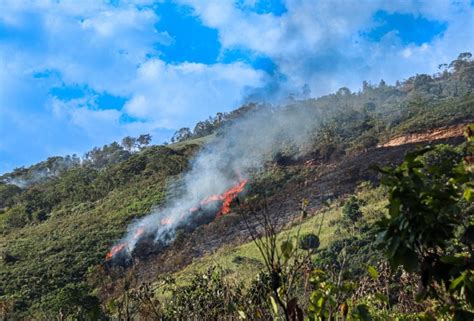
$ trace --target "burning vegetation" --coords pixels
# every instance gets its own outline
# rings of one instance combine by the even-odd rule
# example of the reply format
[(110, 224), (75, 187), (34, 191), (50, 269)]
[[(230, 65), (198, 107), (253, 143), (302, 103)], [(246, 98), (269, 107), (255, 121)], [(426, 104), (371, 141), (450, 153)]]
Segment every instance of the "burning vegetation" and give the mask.
[[(221, 194), (214, 194), (206, 198), (199, 202), (199, 205), (189, 208), (186, 213), (182, 213), (178, 216), (177, 220), (183, 220), (184, 227), (193, 229), (193, 227), (208, 223), (217, 217), (227, 214), (231, 211), (231, 204), (246, 187), (248, 180), (240, 178), (239, 181)], [(146, 243), (150, 243), (150, 239), (155, 239), (155, 235), (145, 235), (146, 233), (145, 229), (141, 227), (137, 227), (133, 235), (129, 241), (126, 240), (115, 245), (105, 256), (106, 261), (111, 260), (117, 256), (122, 255), (133, 255), (134, 245), (146, 238)], [(172, 217), (166, 217), (159, 220), (159, 226), (165, 226), (175, 224), (180, 224)], [(189, 214), (193, 214), (195, 219), (191, 218), (191, 222), (186, 223), (184, 219)], [(153, 242), (155, 247), (159, 245), (160, 241), (159, 239)]]

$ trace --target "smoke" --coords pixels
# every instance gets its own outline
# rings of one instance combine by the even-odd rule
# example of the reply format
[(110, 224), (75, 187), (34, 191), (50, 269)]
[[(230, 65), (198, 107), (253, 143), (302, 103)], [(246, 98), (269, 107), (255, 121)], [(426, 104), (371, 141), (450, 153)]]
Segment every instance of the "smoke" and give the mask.
[(28, 168), (21, 167), (16, 169), (12, 172), (0, 176), (0, 183), (15, 185), (20, 188), (24, 189), (36, 184), (45, 182), (49, 179), (60, 176), (63, 172), (71, 168), (82, 164), (82, 159), (74, 155), (74, 157), (69, 156), (63, 157), (51, 157), (46, 161), (41, 162)]
[[(9, 176), (2, 179), (0, 181), (6, 184), (15, 185), (20, 188), (24, 189), (36, 184), (44, 182), (51, 178), (58, 177), (62, 172), (58, 170), (52, 170), (48, 168), (44, 168), (46, 169), (32, 170), (28, 171), (28, 173), (24, 175), (20, 175), (17, 177), (11, 177)], [(5, 175), (6, 176), (9, 174)]]
[(52, 172), (48, 169), (44, 169), (42, 170), (38, 170), (28, 176), (30, 177), (8, 177), (2, 180), (2, 182), (6, 184), (15, 185), (20, 188), (26, 188), (30, 186), (31, 185), (41, 182), (51, 177), (56, 176), (56, 174)]
[(165, 207), (154, 211), (149, 215), (130, 225), (126, 236), (118, 245), (123, 249), (123, 244), (127, 244), (128, 249), (131, 253), (139, 240), (144, 236), (151, 237), (160, 244), (166, 243), (172, 240), (177, 227), (184, 226), (191, 223), (191, 217), (196, 214), (191, 209), (199, 205), (200, 201), (207, 198), (211, 195), (222, 193), (240, 180), (251, 178), (252, 173), (262, 168), (266, 162), (273, 159), (276, 155), (284, 153), (296, 154), (307, 149), (311, 141), (311, 137), (318, 125), (317, 111), (302, 105), (290, 107), (274, 107), (266, 105), (258, 105), (243, 116), (220, 129), (213, 141), (203, 148), (192, 161), (190, 171), (184, 175), (181, 186), (174, 186), (170, 188), (177, 190), (179, 195), (173, 199), (169, 200)]

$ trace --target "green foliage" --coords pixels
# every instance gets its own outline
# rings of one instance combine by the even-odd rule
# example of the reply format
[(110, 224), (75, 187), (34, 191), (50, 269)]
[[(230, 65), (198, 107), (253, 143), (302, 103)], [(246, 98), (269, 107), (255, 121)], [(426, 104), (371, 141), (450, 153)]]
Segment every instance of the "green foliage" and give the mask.
[(175, 132), (171, 139), (171, 143), (178, 143), (194, 139), (203, 137), (217, 133), (223, 126), (256, 110), (267, 107), (263, 104), (258, 104), (250, 103), (245, 105), (244, 105), (233, 111), (228, 113), (224, 113), (218, 112), (214, 117), (210, 117), (206, 120), (197, 122), (197, 123), (192, 131), (190, 128), (185, 127), (180, 129)]
[(204, 275), (196, 275), (192, 280), (190, 285), (171, 288), (171, 297), (168, 303), (169, 309), (166, 313), (169, 319), (192, 319), (209, 320), (230, 315), (236, 312), (239, 293), (238, 287), (234, 287), (223, 279), (222, 272), (215, 268), (211, 268)]
[(429, 147), (408, 154), (402, 164), (394, 169), (381, 169), (385, 175), (381, 182), (389, 188), (389, 217), (381, 221), (380, 225), (383, 230), (380, 235), (381, 240), (387, 245), (387, 254), (395, 266), (401, 264), (409, 270), (416, 270), (431, 254), (436, 247), (446, 248), (448, 242), (453, 238), (457, 227), (463, 223), (464, 219), (459, 201), (464, 190), (463, 185), (470, 180), (471, 175), (464, 170), (463, 163), (455, 160), (463, 157), (453, 157), (453, 150), (446, 146)]
[(54, 314), (65, 320), (98, 320), (102, 313), (100, 302), (98, 298), (90, 294), (90, 289), (84, 284), (66, 284), (65, 286), (49, 295), (45, 297), (38, 303), (40, 311), (43, 310), (46, 315)]
[(23, 227), (29, 223), (32, 219), (31, 215), (29, 215), (25, 205), (17, 205), (4, 213), (4, 223), (6, 228), (19, 228)]
[[(473, 151), (472, 141), (455, 148), (443, 145), (428, 147), (407, 154), (403, 163), (394, 168), (386, 168), (381, 170), (384, 175), (381, 182), (389, 188), (389, 215), (378, 222), (379, 228), (379, 242), (385, 247), (387, 258), (394, 268), (401, 264), (407, 271), (415, 271), (419, 273), (422, 284), (426, 289), (426, 294), (454, 307), (454, 313), (471, 313), (473, 308), (472, 293), (472, 254), (472, 240), (464, 237), (472, 229), (473, 219), (472, 201), (464, 191), (473, 189), (474, 175), (463, 158)], [(446, 302), (446, 285), (451, 284), (452, 297)]]
[(337, 312), (338, 307), (338, 303), (336, 297), (337, 287), (331, 282), (326, 280), (324, 271), (318, 270), (314, 270), (310, 279), (313, 289), (310, 295), (308, 310), (308, 319), (312, 321), (321, 320), (332, 319)]
[[(84, 155), (84, 163), (93, 168), (98, 169), (104, 168), (110, 165), (116, 164), (129, 158), (131, 154), (131, 149), (124, 149), (124, 147), (116, 142), (114, 142), (108, 145), (104, 145), (101, 149), (100, 147), (96, 147), (91, 150)], [(128, 137), (132, 140), (134, 138)]]
[(318, 236), (312, 233), (310, 233), (302, 235), (299, 241), (299, 247), (304, 250), (314, 250), (318, 249), (320, 245), (320, 241)]
[(15, 185), (13, 185), (0, 183), (0, 211), (5, 208), (12, 206), (15, 202), (15, 196), (21, 193), (22, 189)]
[(344, 205), (342, 210), (343, 216), (347, 221), (353, 224), (354, 224), (359, 220), (362, 218), (362, 213), (360, 207), (360, 202), (355, 196), (351, 196), (346, 202)]
[[(18, 313), (27, 313), (30, 309), (37, 310), (43, 306), (48, 306), (40, 299), (58, 295), (57, 291), (68, 284), (72, 285), (84, 281), (87, 270), (92, 266), (102, 263), (105, 254), (115, 240), (121, 237), (131, 219), (148, 214), (153, 206), (163, 201), (167, 184), (170, 179), (179, 179), (178, 175), (185, 169), (195, 146), (191, 145), (179, 152), (163, 147), (151, 147), (134, 154), (125, 161), (100, 171), (88, 166), (75, 167), (53, 180), (27, 188), (23, 193), (16, 196), (16, 203), (3, 214), (5, 226), (1, 238), (2, 252), (15, 259), (3, 260), (0, 265), (0, 298), (12, 303)], [(41, 212), (46, 214), (46, 220), (40, 216)]]

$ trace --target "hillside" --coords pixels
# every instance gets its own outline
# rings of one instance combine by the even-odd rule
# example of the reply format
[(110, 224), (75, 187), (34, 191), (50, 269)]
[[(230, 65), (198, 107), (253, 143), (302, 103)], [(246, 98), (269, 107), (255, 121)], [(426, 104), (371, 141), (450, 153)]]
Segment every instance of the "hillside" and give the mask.
[[(474, 118), (474, 70), (472, 60), (463, 58), (450, 72), (432, 76), (417, 75), (395, 86), (382, 83), (377, 86), (367, 84), (360, 93), (352, 93), (345, 87), (334, 94), (315, 99), (290, 101), (283, 106), (248, 104), (229, 114), (222, 114), (198, 124), (194, 130), (179, 130), (170, 145), (155, 146), (139, 145), (132, 149), (113, 143), (93, 150), (80, 160), (77, 156), (51, 158), (29, 168), (21, 168), (0, 177), (0, 250), (2, 257), (0, 268), (0, 314), (8, 319), (47, 319), (52, 315), (81, 319), (105, 319), (108, 314), (123, 319), (124, 300), (132, 300), (131, 291), (143, 284), (160, 284), (165, 276), (176, 278), (176, 284), (193, 284), (194, 273), (204, 273), (213, 266), (219, 266), (227, 281), (242, 282), (248, 287), (266, 266), (252, 240), (250, 231), (259, 229), (259, 220), (248, 219), (249, 215), (268, 216), (274, 223), (280, 242), (286, 238), (310, 233), (318, 234), (321, 250), (310, 257), (320, 269), (336, 264), (341, 248), (351, 243), (350, 260), (352, 266), (345, 273), (365, 277), (366, 264), (381, 265), (382, 253), (372, 249), (373, 235), (368, 232), (375, 221), (384, 215), (388, 203), (387, 190), (380, 186), (380, 174), (373, 166), (397, 165), (403, 162), (405, 154), (423, 145), (464, 146), (463, 130)], [(233, 168), (242, 169), (248, 180), (244, 192), (231, 201), (231, 212), (214, 219), (215, 208), (198, 208), (202, 219), (174, 228), (170, 243), (148, 244), (129, 261), (105, 260), (106, 254), (142, 217), (168, 209), (169, 205), (186, 193), (192, 171), (202, 155), (214, 155), (212, 148), (240, 145), (245, 144), (236, 151), (258, 156), (258, 166), (236, 167), (235, 160), (248, 161), (233, 153), (221, 164), (229, 182), (241, 175)], [(347, 233), (343, 212), (346, 203), (355, 195), (363, 217), (356, 230)], [(251, 144), (246, 137), (223, 143), (233, 133), (251, 132), (256, 127), (266, 133), (274, 126), (278, 135), (269, 139), (255, 138), (257, 146)], [(182, 318), (184, 312), (177, 312), (167, 319)], [(160, 293), (162, 301), (169, 298), (169, 293)], [(288, 136), (277, 131), (281, 128), (288, 129)], [(416, 305), (410, 312), (422, 310)]]

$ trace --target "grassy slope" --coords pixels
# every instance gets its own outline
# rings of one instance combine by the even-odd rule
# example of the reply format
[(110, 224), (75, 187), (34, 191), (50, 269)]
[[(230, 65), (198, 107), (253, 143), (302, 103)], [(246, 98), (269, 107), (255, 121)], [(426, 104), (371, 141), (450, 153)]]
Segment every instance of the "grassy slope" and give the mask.
[(420, 132), (424, 132), (431, 129), (456, 124), (470, 122), (474, 121), (474, 97), (471, 95), (464, 98), (453, 99), (439, 103), (434, 106), (430, 105), (424, 105), (413, 111), (414, 115), (393, 127), (390, 131), (387, 131), (386, 135), (391, 136), (396, 136), (402, 134)]
[[(190, 154), (186, 152), (208, 141), (212, 137), (205, 137), (196, 140), (170, 145), (171, 150), (187, 153), (171, 159), (154, 152), (154, 147), (138, 154), (148, 154), (144, 164), (151, 167), (136, 174), (128, 181), (111, 192), (105, 197), (94, 202), (73, 203), (62, 205), (54, 209), (46, 221), (0, 234), (0, 251), (10, 253), (18, 261), (11, 263), (0, 262), (0, 296), (5, 296), (10, 300), (14, 300), (18, 310), (25, 310), (32, 304), (43, 305), (62, 288), (67, 284), (73, 282), (81, 282), (88, 269), (102, 262), (105, 253), (116, 239), (121, 237), (131, 219), (147, 214), (153, 206), (161, 203), (166, 198), (165, 191), (168, 180), (176, 177), (186, 167)], [(251, 242), (237, 247), (224, 247), (213, 254), (196, 261), (176, 275), (184, 281), (189, 273), (202, 271), (213, 265), (219, 265), (231, 271), (229, 276), (249, 281), (262, 267), (258, 251)], [(447, 117), (456, 121), (464, 119), (466, 115), (472, 114), (473, 99), (471, 98), (460, 104), (443, 104), (441, 113), (424, 113), (397, 126), (397, 131), (403, 132), (426, 127), (447, 123)], [(325, 211), (325, 219), (321, 233), (322, 246), (326, 246), (338, 237), (334, 227), (330, 222), (340, 217), (340, 206), (335, 204)], [(384, 203), (377, 193), (373, 195), (366, 191), (368, 204), (364, 209), (366, 215), (379, 215)], [(317, 228), (321, 212), (304, 222), (301, 227), (302, 233), (314, 232)], [(269, 171), (268, 179), (263, 185), (270, 188), (278, 188), (278, 182), (288, 180)], [(141, 162), (140, 155), (136, 155), (131, 159), (106, 171), (117, 171)], [(287, 231), (295, 234), (299, 226), (294, 226)], [(0, 213), (0, 225), (3, 217)], [(174, 164), (169, 169), (168, 164)], [(180, 169), (172, 168), (176, 165)]]
[[(259, 252), (256, 246), (252, 241), (235, 247), (223, 247), (211, 255), (196, 260), (175, 275), (179, 283), (185, 283), (189, 277), (196, 273), (202, 273), (212, 266), (218, 266), (227, 271), (227, 277), (240, 281), (249, 282), (264, 268), (263, 261)], [(322, 249), (340, 237), (334, 223), (341, 218), (343, 200), (335, 200), (329, 207), (321, 209), (311, 215), (300, 224), (296, 222), (289, 227), (279, 232), (278, 241), (286, 240), (288, 236), (295, 238), (298, 234), (301, 235), (308, 233), (318, 234), (322, 217), (323, 221), (319, 236)], [(381, 188), (363, 188), (357, 193), (357, 197), (365, 204), (361, 209), (366, 220), (370, 221), (383, 214), (387, 203), (384, 192)]]
[(212, 135), (210, 135), (180, 142), (168, 145), (168, 147), (178, 151), (186, 148), (192, 145), (197, 145), (202, 146), (207, 143), (211, 141), (215, 136), (213, 133)]
[[(170, 155), (162, 153), (162, 149), (157, 148), (142, 152), (128, 163), (133, 163), (145, 157), (148, 166), (127, 183), (112, 191), (104, 198), (94, 202), (64, 205), (54, 209), (45, 222), (3, 232), (0, 236), (0, 250), (13, 256), (16, 261), (0, 264), (0, 283), (1, 295), (7, 295), (9, 299), (13, 299), (20, 310), (26, 309), (29, 305), (46, 301), (58, 291), (68, 283), (81, 281), (89, 268), (102, 262), (105, 254), (112, 244), (122, 236), (131, 219), (145, 215), (151, 211), (152, 207), (162, 202), (165, 197), (165, 192), (168, 181), (183, 170), (187, 165), (189, 155), (184, 154)], [(120, 164), (116, 167), (124, 166), (127, 164)], [(109, 170), (119, 170), (115, 167)]]

